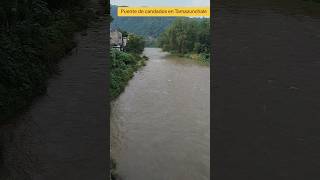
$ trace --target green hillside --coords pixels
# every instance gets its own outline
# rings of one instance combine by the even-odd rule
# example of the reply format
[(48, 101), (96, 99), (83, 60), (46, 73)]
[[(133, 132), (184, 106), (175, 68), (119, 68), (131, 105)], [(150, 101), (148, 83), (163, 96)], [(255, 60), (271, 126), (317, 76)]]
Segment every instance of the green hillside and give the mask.
[(177, 18), (173, 17), (118, 17), (117, 14), (117, 6), (113, 5), (111, 7), (111, 14), (113, 18), (113, 20), (111, 26), (113, 28), (119, 28), (123, 30), (143, 36), (149, 38), (155, 38), (159, 36), (166, 28), (170, 26), (172, 22)]

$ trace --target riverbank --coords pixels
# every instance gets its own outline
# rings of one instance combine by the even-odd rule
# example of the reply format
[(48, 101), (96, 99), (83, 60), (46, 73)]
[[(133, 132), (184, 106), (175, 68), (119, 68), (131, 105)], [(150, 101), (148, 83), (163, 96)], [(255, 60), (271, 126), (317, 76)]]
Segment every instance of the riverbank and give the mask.
[(189, 58), (190, 58), (196, 61), (197, 63), (202, 64), (209, 66), (210, 64), (210, 55), (208, 54), (199, 54), (193, 53), (189, 53), (182, 56)]
[(112, 158), (110, 160), (110, 180), (120, 180), (120, 178), (117, 171), (117, 165), (116, 161)]
[(145, 63), (148, 58), (144, 56), (134, 53), (118, 51), (118, 50), (113, 49), (110, 51), (111, 67), (111, 73), (110, 71), (111, 76), (110, 91), (111, 100), (113, 100), (117, 98), (124, 90), (129, 81), (133, 76), (136, 71), (143, 66), (145, 66)]
[(168, 56), (179, 57), (184, 57), (188, 59), (192, 60), (201, 65), (211, 66), (210, 65), (210, 55), (208, 54), (204, 54), (190, 53), (182, 54), (170, 52), (169, 51), (170, 55)]
[[(146, 61), (148, 60), (148, 57), (143, 55), (139, 55), (135, 53), (124, 52), (113, 49), (110, 51), (111, 67), (111, 76), (110, 91), (111, 101), (116, 99), (125, 89), (125, 88), (130, 80), (134, 75), (134, 73), (142, 67), (146, 65)], [(117, 170), (117, 164), (116, 160), (112, 157), (110, 159), (110, 176), (111, 180), (118, 180), (119, 178)], [(111, 152), (111, 148), (110, 146), (110, 150)]]

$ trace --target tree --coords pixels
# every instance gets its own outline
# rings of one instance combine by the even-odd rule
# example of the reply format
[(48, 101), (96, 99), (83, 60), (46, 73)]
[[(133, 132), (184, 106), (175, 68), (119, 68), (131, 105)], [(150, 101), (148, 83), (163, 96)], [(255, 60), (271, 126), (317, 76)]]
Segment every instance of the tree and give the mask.
[(209, 19), (205, 18), (204, 19), (198, 18), (177, 18), (160, 36), (158, 40), (158, 45), (166, 51), (175, 52), (180, 54), (184, 54), (192, 52), (197, 53), (209, 53), (210, 39), (210, 26)]
[(127, 44), (125, 48), (125, 51), (128, 52), (139, 54), (141, 54), (143, 52), (145, 44), (144, 38), (141, 36), (136, 35), (132, 34), (129, 34), (128, 36), (128, 40)]

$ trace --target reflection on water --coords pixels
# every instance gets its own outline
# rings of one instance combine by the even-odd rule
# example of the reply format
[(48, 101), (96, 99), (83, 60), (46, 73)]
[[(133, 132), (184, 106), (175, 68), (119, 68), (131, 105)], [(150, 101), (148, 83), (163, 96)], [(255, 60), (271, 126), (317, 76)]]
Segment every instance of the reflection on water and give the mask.
[(118, 171), (123, 178), (129, 180), (143, 179), (162, 180), (175, 180), (179, 179), (190, 180), (209, 180), (210, 138), (209, 120), (210, 76), (209, 66), (201, 66), (187, 59), (171, 57), (157, 48), (146, 48), (145, 53), (150, 59), (142, 70), (136, 73), (123, 94), (112, 104), (111, 120), (112, 132), (112, 154), (116, 159), (118, 163)]

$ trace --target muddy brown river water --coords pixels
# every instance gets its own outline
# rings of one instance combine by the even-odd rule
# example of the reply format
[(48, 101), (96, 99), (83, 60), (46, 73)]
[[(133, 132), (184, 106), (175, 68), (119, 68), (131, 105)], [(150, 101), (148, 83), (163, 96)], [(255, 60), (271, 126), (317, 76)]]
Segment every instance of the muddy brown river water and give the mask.
[(210, 176), (210, 74), (210, 70), (208, 66), (200, 65), (189, 59), (173, 57), (157, 48), (146, 48), (144, 52), (149, 58), (147, 65), (137, 72), (125, 90), (118, 99), (113, 102), (111, 112), (112, 154), (115, 158), (118, 164), (118, 170), (121, 177), (126, 180), (135, 180), (139, 179), (144, 180), (175, 180), (179, 179), (190, 180), (208, 180)]
[[(209, 179), (209, 140), (214, 140), (213, 153), (211, 154), (215, 180), (231, 180), (235, 179), (254, 180), (280, 180), (320, 179), (320, 112), (320, 86), (319, 82), (320, 72), (320, 33), (319, 6), (308, 1), (296, 0), (270, 1), (264, 0), (250, 1), (237, 1), (220, 1), (226, 4), (215, 6), (216, 13), (213, 35), (214, 63), (214, 91), (212, 104), (213, 110), (213, 122), (209, 123), (209, 68), (196, 64), (189, 60), (171, 57), (157, 49), (146, 49), (145, 54), (150, 57), (147, 65), (137, 72), (122, 95), (112, 103), (112, 154), (118, 162), (118, 171), (124, 180), (196, 180)], [(107, 145), (105, 137), (107, 129), (105, 107), (107, 68), (105, 33), (107, 22), (106, 18), (98, 28), (89, 29), (87, 36), (82, 38), (79, 48), (79, 52), (62, 61), (61, 66), (63, 70), (59, 76), (50, 81), (47, 95), (39, 100), (30, 110), (20, 126), (2, 129), (5, 135), (3, 149), (4, 165), (9, 169), (4, 169), (1, 175), (7, 173), (14, 175), (11, 179), (53, 180), (60, 179), (105, 179)], [(213, 125), (211, 139), (210, 137), (209, 124)]]

